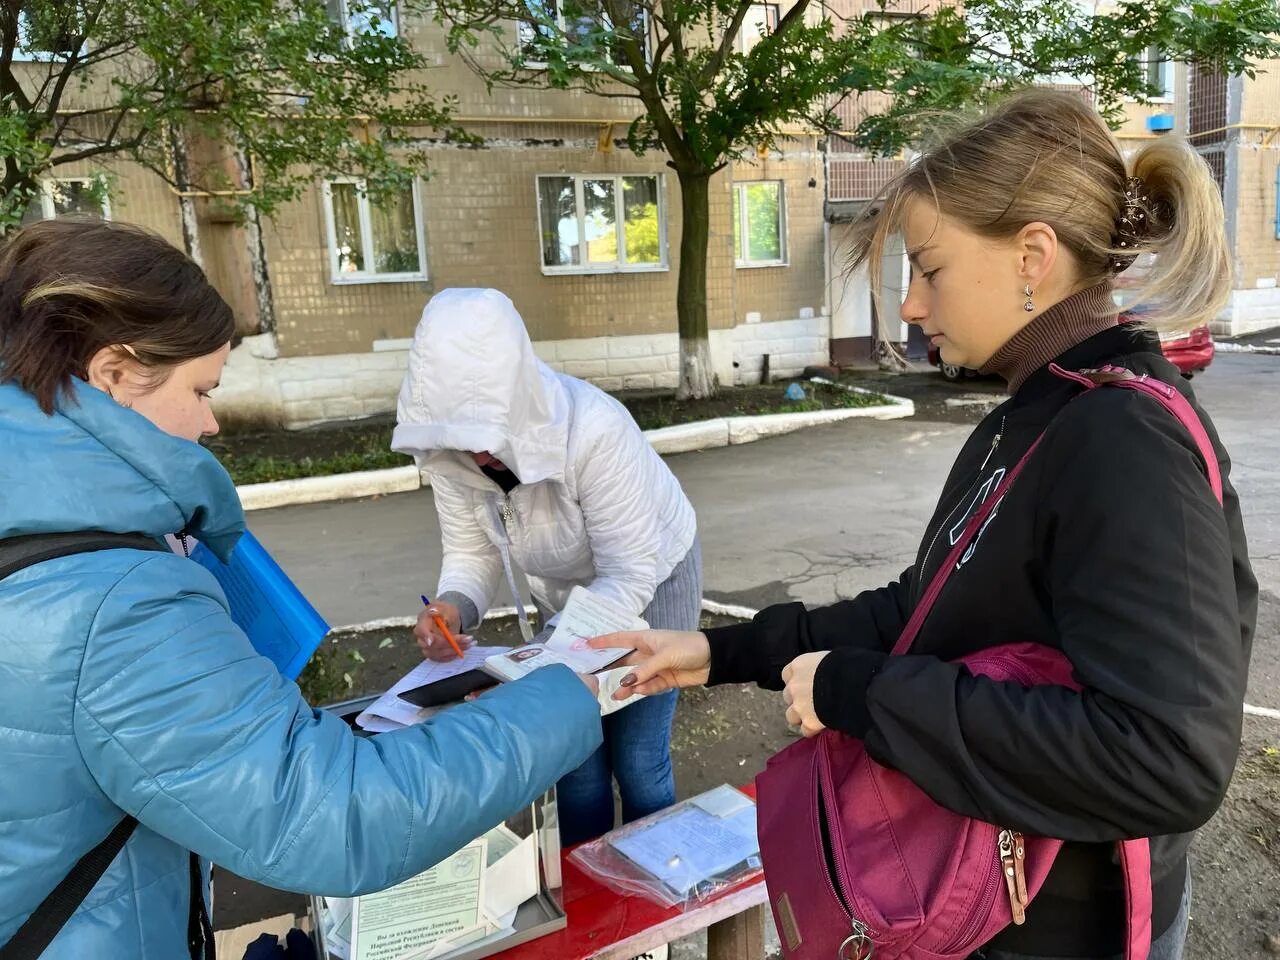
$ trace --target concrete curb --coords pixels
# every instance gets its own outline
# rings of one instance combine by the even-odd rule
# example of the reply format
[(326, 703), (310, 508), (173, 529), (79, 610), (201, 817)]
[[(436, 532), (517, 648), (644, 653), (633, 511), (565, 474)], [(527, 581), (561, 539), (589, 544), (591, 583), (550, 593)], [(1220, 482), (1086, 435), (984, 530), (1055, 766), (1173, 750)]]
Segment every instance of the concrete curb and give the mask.
[(237, 488), (243, 506), (246, 511), (293, 505), (348, 499), (416, 490), (422, 485), (416, 465), (402, 467), (244, 485)]
[(1215, 349), (1220, 352), (1229, 353), (1239, 353), (1273, 355), (1280, 355), (1280, 347), (1262, 345), (1244, 344), (1222, 341), (1215, 341)]
[[(856, 418), (887, 420), (906, 418), (915, 415), (912, 400), (882, 393), (891, 403), (862, 408), (844, 408), (807, 412), (719, 418), (645, 431), (645, 437), (659, 454), (673, 454), (746, 443), (811, 427)], [(393, 468), (245, 485), (237, 487), (245, 511), (358, 498), (412, 491), (428, 485), (415, 466)], [(850, 392), (872, 393), (861, 388), (849, 387)]]

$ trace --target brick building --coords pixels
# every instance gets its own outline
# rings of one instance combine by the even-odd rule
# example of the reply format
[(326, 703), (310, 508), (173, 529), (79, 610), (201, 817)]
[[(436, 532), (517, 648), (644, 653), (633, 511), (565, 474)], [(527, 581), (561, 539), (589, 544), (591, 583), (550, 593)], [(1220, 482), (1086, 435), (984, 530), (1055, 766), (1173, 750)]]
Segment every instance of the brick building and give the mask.
[[(87, 178), (105, 174), (110, 188), (106, 215), (151, 227), (182, 247), (184, 199), (201, 260), (248, 330), (268, 329), (235, 350), (215, 404), (229, 417), (299, 425), (393, 411), (413, 329), (431, 294), (449, 286), (495, 286), (513, 297), (542, 356), (555, 366), (611, 389), (675, 386), (677, 369), (676, 294), (680, 228), (679, 182), (660, 151), (638, 158), (622, 142), (635, 102), (524, 87), (489, 90), (465, 65), (448, 54), (442, 30), (428, 21), (404, 18), (394, 27), (437, 65), (427, 79), (434, 93), (458, 97), (457, 120), (484, 141), (478, 149), (423, 140), (430, 159), (429, 175), (399, 197), (373, 204), (353, 182), (320, 182), (262, 226), (258, 263), (269, 277), (269, 301), (254, 280), (253, 236), (234, 221), (217, 196), (182, 196), (159, 178), (126, 162), (49, 183), (34, 216), (97, 208)], [(817, 136), (799, 131), (772, 151), (726, 168), (712, 181), (708, 293), (713, 362), (721, 382), (754, 381), (764, 353), (777, 373), (828, 359), (829, 309), (824, 294), (823, 165)], [(761, 3), (757, 20), (777, 22), (778, 6)]]

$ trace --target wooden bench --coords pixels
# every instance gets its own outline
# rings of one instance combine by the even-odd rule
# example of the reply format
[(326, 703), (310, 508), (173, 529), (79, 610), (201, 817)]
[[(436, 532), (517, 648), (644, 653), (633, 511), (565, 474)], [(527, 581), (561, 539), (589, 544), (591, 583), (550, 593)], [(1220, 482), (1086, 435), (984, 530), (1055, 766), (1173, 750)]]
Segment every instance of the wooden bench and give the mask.
[[(763, 876), (731, 888), (716, 897), (683, 911), (667, 908), (645, 898), (618, 894), (583, 872), (566, 855), (562, 857), (564, 902), (568, 923), (566, 928), (496, 955), (504, 960), (628, 960), (656, 947), (707, 929), (707, 960), (763, 960), (766, 892)], [(743, 790), (754, 798), (753, 786)]]

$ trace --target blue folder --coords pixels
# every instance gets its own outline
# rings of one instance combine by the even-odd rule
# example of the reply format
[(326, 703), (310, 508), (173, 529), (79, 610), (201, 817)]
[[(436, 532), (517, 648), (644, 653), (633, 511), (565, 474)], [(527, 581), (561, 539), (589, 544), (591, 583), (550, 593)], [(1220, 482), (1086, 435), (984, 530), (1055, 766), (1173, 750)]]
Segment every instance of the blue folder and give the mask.
[(232, 618), (245, 633), (255, 649), (273, 662), (282, 675), (295, 680), (331, 628), (251, 533), (245, 530), (228, 564), (224, 564), (202, 544), (197, 544), (190, 557), (211, 572), (220, 583), (228, 601)]

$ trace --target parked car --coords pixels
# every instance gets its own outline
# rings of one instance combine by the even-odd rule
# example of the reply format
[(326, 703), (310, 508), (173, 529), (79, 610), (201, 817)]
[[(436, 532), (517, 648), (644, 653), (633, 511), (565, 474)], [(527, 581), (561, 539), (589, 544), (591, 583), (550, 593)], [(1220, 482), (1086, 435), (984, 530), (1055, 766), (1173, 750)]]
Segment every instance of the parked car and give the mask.
[[(1215, 357), (1215, 345), (1208, 326), (1200, 326), (1185, 334), (1162, 336), (1161, 345), (1164, 354), (1181, 372), (1188, 379), (1207, 368)], [(928, 350), (928, 360), (931, 365), (937, 366), (945, 379), (955, 382), (977, 374), (967, 368), (943, 361), (937, 348), (930, 346)]]
[(964, 367), (942, 361), (938, 348), (931, 345), (928, 348), (927, 359), (930, 364), (938, 367), (944, 378), (950, 381), (955, 382), (963, 379), (967, 376), (977, 376), (976, 372)]
[(1161, 337), (1161, 345), (1164, 355), (1188, 378), (1208, 367), (1215, 356), (1215, 345), (1208, 326), (1200, 326), (1185, 334)]

